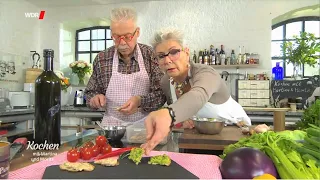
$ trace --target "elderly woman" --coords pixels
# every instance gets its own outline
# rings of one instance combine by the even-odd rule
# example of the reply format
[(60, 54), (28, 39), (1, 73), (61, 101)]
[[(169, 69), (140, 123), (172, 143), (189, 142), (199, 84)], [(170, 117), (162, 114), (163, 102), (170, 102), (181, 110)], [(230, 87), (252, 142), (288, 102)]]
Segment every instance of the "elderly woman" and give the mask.
[(196, 64), (190, 61), (190, 53), (188, 48), (184, 47), (183, 36), (179, 31), (174, 30), (166, 30), (156, 33), (154, 40), (153, 45), (160, 68), (165, 74), (161, 82), (161, 86), (167, 98), (168, 107), (153, 112), (148, 115), (145, 121), (145, 125), (147, 130), (147, 143), (141, 146), (146, 149), (146, 154), (151, 150), (168, 135), (168, 133), (173, 125), (187, 120), (195, 116), (205, 118), (223, 118), (235, 123), (242, 121), (247, 125), (251, 125), (251, 121), (241, 106), (231, 96), (225, 83), (218, 72), (210, 66), (201, 64)]

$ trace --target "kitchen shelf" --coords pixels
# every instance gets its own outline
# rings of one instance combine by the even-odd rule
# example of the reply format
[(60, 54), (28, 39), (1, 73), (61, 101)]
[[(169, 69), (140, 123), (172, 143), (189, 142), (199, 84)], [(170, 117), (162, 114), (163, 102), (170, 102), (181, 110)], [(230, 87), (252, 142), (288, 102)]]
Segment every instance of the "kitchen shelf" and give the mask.
[[(74, 134), (66, 136), (62, 136), (61, 138), (61, 142), (63, 143), (67, 143), (72, 142), (79, 139), (79, 135), (80, 136), (83, 138), (92, 136), (97, 135), (98, 135), (98, 131), (94, 129), (89, 129), (91, 130), (87, 130), (80, 132), (82, 133), (76, 134)], [(74, 146), (76, 145), (75, 143)]]
[(216, 69), (225, 68), (238, 68), (236, 69), (243, 68), (254, 68), (259, 66), (259, 64), (238, 64), (236, 65), (209, 65), (212, 67)]
[(82, 126), (81, 127), (81, 128), (88, 129), (97, 128), (101, 128), (97, 125), (84, 125)]
[(35, 131), (32, 129), (25, 129), (15, 128), (15, 129), (8, 131), (8, 133), (3, 136), (8, 137), (19, 135), (26, 135), (31, 134)]
[(23, 122), (29, 120), (33, 120), (34, 118), (34, 113), (29, 113), (31, 114), (26, 114), (12, 115), (0, 116), (0, 119), (1, 123), (19, 122)]

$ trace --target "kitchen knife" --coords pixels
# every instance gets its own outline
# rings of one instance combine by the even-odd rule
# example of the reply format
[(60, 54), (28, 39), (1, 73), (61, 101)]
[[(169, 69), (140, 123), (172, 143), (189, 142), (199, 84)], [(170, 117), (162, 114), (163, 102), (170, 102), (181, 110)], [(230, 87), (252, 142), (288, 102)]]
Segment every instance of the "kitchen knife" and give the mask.
[(10, 149), (10, 161), (14, 158), (16, 154), (21, 152), (26, 148), (27, 144), (27, 138), (19, 138), (17, 139), (11, 144)]

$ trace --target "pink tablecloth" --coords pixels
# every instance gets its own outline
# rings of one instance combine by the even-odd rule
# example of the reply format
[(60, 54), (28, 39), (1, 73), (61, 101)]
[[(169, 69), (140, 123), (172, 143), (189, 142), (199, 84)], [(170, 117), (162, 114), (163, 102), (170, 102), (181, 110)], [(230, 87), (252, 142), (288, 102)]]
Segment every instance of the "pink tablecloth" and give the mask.
[[(219, 170), (219, 166), (222, 160), (218, 156), (210, 155), (191, 154), (183, 153), (176, 153), (164, 151), (154, 151), (149, 155), (152, 156), (162, 154), (166, 154), (170, 156), (170, 158), (190, 172), (201, 179), (222, 179), (221, 174)], [(45, 160), (17, 170), (9, 173), (9, 179), (41, 179), (45, 170), (48, 166), (61, 164), (66, 161), (66, 157), (67, 151), (56, 156), (49, 160)]]

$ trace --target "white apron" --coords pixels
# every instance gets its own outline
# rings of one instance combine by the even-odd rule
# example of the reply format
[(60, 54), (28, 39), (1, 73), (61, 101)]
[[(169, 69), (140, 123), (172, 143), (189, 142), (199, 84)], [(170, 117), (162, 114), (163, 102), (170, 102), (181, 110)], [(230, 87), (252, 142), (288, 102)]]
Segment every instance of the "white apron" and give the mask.
[[(220, 118), (226, 119), (226, 123), (229, 124), (236, 123), (240, 121), (245, 121), (246, 125), (251, 126), (251, 119), (249, 118), (244, 110), (240, 104), (238, 104), (230, 95), (230, 97), (225, 103), (217, 105), (212, 103), (208, 102), (199, 110), (195, 116), (199, 118)], [(173, 102), (174, 102), (178, 99), (177, 98), (174, 86), (170, 83), (169, 82), (170, 86), (171, 94)]]
[(137, 95), (142, 96), (148, 94), (150, 85), (148, 73), (147, 73), (143, 59), (140, 49), (138, 45), (136, 45), (136, 51), (135, 51), (140, 71), (135, 73), (127, 74), (123, 74), (118, 72), (119, 59), (118, 54), (116, 49), (113, 58), (112, 75), (105, 94), (106, 98), (106, 111), (102, 121), (102, 126), (115, 126), (126, 125), (131, 124), (137, 122), (144, 121), (148, 113), (143, 111), (139, 107), (137, 112), (131, 115), (127, 115), (123, 114), (116, 110), (117, 107), (121, 107), (125, 103), (132, 97)]

